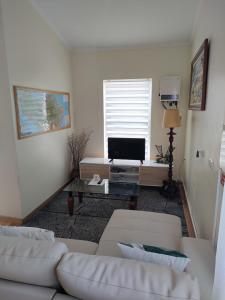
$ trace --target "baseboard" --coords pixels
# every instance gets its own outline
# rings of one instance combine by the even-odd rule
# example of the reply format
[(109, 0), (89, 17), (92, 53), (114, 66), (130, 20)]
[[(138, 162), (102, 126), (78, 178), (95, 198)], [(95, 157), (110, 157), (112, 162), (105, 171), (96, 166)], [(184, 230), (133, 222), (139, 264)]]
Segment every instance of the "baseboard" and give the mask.
[(179, 185), (180, 193), (181, 195), (183, 208), (186, 221), (187, 225), (188, 233), (190, 237), (194, 237), (195, 238), (197, 237), (197, 233), (195, 224), (191, 209), (190, 203), (188, 199), (186, 190), (184, 185), (183, 182), (180, 182)]
[(188, 194), (185, 186), (184, 183), (182, 183), (183, 185), (185, 196), (187, 203), (190, 215), (194, 229), (196, 237), (198, 238), (199, 236), (198, 237), (198, 232), (196, 224), (192, 211), (192, 209), (189, 198), (188, 199)]
[(52, 195), (48, 198), (40, 205), (36, 208), (24, 218), (22, 220), (22, 224), (30, 220), (34, 214), (38, 212), (40, 210), (55, 198), (72, 180), (71, 179), (68, 181), (61, 187)]
[(4, 216), (0, 216), (0, 225), (9, 226), (20, 226), (22, 224), (23, 220), (19, 218), (10, 217)]

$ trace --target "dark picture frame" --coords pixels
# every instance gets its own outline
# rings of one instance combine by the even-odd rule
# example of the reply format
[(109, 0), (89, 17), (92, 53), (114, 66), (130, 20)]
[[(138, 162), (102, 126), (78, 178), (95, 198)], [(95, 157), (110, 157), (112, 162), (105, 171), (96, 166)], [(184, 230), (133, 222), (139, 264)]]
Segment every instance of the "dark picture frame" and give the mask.
[(195, 110), (204, 111), (205, 109), (206, 104), (207, 82), (208, 65), (209, 55), (209, 43), (208, 39), (205, 39), (191, 63), (191, 79), (190, 83), (189, 104), (189, 109), (191, 110)]

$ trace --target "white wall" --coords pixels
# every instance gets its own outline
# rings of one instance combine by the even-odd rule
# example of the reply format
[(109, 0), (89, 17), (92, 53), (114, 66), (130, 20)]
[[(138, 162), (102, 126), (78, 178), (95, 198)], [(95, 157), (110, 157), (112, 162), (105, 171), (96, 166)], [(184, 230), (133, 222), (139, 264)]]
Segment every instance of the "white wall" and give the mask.
[[(9, 74), (10, 86), (12, 92), (12, 85), (20, 85), (30, 87), (71, 92), (71, 57), (69, 52), (62, 44), (56, 35), (45, 22), (32, 6), (30, 0), (22, 0), (18, 1), (10, 0), (2, 0), (4, 30)], [(16, 146), (19, 176), (19, 181), (21, 190), (22, 208), (22, 217), (24, 217), (38, 206), (64, 184), (68, 179), (69, 172), (67, 146), (67, 135), (72, 131), (69, 129), (45, 134), (21, 140), (17, 140), (16, 135), (15, 114), (13, 109), (14, 123), (14, 133), (16, 141)], [(13, 95), (12, 97), (12, 105), (14, 110)]]
[[(192, 58), (206, 37), (210, 39), (210, 53), (208, 79), (208, 88), (206, 104), (206, 110), (202, 112), (198, 111), (189, 111), (188, 114), (185, 157), (186, 157), (185, 172), (184, 181), (198, 235), (205, 238), (211, 238), (213, 233), (214, 213), (216, 198), (217, 179), (219, 163), (219, 153), (222, 129), (224, 121), (225, 99), (225, 42), (223, 28), (225, 28), (225, 0), (202, 0), (201, 7), (193, 38)], [(196, 159), (195, 154), (197, 149), (204, 150), (205, 154), (204, 158)], [(214, 162), (214, 167), (210, 169), (208, 161), (211, 157)]]
[(175, 129), (178, 134), (175, 138), (175, 169), (177, 174), (183, 158), (186, 116), (187, 100), (189, 81), (188, 71), (189, 61), (189, 47), (183, 45), (169, 46), (162, 45), (160, 46), (139, 49), (102, 50), (96, 51), (86, 51), (74, 53), (73, 58), (73, 79), (75, 102), (75, 120), (76, 128), (90, 128), (95, 131), (88, 146), (86, 155), (99, 157), (104, 156), (104, 136), (103, 129), (104, 125), (103, 118), (103, 80), (125, 78), (123, 79), (138, 78), (152, 78), (153, 82), (152, 107), (151, 136), (151, 156), (155, 155), (155, 144), (162, 144), (165, 150), (168, 146), (168, 141), (167, 130), (162, 129), (162, 124), (163, 110), (158, 97), (159, 91), (159, 80), (162, 75), (179, 75), (182, 77), (181, 100), (180, 110), (183, 116), (183, 124), (181, 129)]
[(13, 124), (12, 117), (12, 112), (10, 100), (10, 95), (8, 74), (4, 38), (2, 29), (2, 25), (1, 4), (0, 7), (0, 215), (21, 218), (21, 207), (17, 174), (16, 155)]

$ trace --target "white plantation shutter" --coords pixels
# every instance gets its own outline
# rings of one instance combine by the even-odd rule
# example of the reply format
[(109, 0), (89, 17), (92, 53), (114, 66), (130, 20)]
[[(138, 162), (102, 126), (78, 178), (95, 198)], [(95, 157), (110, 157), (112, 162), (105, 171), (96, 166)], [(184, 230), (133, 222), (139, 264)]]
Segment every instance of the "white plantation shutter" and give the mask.
[(220, 156), (220, 166), (225, 174), (225, 125), (224, 128), (222, 135), (221, 143)]
[(134, 79), (130, 80), (104, 80), (104, 85), (104, 135), (105, 157), (107, 157), (108, 149), (108, 137), (137, 138), (145, 138), (146, 150), (145, 156), (148, 160), (150, 157), (150, 137), (151, 93), (152, 83), (151, 79)]
[[(218, 193), (217, 197), (221, 198), (219, 205), (217, 202), (217, 208), (216, 208), (218, 212), (216, 218), (216, 231), (215, 236), (217, 240), (217, 244), (215, 264), (215, 269), (213, 289), (213, 295), (212, 299), (217, 300), (224, 300), (225, 298), (224, 271), (225, 273), (225, 255), (224, 257), (225, 249), (225, 242), (224, 244), (225, 238), (225, 186), (222, 187), (219, 183), (217, 193)], [(225, 174), (225, 126), (224, 124), (221, 142), (220, 155), (220, 167)], [(221, 175), (219, 172), (219, 176)]]

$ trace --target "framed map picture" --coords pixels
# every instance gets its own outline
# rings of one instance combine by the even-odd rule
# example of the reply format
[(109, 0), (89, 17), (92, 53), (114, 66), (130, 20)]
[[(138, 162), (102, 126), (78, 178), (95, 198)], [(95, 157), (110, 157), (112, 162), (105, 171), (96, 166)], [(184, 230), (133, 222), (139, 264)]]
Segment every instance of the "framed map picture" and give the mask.
[(69, 93), (63, 92), (44, 90), (32, 88), (17, 86), (13, 86), (14, 94), (16, 114), (17, 129), (18, 135), (18, 139), (21, 139), (53, 131), (61, 130), (67, 128), (71, 128), (70, 111), (70, 97)]
[(190, 86), (189, 105), (189, 109), (194, 110), (205, 110), (206, 97), (207, 83), (208, 61), (209, 53), (209, 44), (208, 39), (205, 39), (193, 60), (191, 66), (191, 82)]

